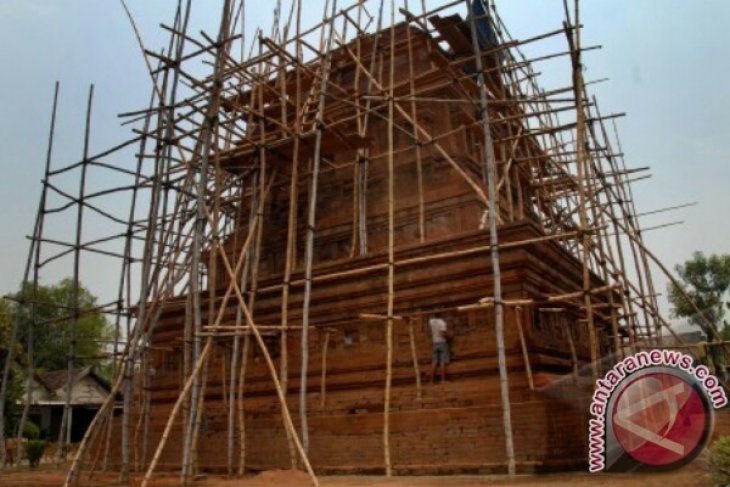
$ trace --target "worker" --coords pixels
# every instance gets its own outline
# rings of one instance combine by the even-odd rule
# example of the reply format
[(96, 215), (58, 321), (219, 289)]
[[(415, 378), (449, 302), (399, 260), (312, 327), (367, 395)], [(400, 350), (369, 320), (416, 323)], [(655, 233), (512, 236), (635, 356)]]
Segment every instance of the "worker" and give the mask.
[(449, 341), (451, 337), (451, 333), (447, 326), (446, 322), (442, 317), (440, 313), (434, 313), (429, 320), (429, 324), (431, 332), (433, 346), (432, 353), (432, 359), (431, 382), (434, 383), (437, 369), (440, 365), (440, 374), (442, 383), (446, 382), (447, 368), (451, 357)]

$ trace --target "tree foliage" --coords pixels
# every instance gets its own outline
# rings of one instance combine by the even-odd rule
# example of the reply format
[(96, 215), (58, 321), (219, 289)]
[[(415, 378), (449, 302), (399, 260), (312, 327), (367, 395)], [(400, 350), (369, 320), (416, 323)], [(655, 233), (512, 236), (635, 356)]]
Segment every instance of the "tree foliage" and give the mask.
[(672, 312), (674, 316), (687, 318), (691, 323), (701, 327), (709, 339), (719, 338), (719, 330), (722, 330), (722, 335), (726, 337), (730, 330), (724, 319), (726, 308), (730, 307), (728, 292), (730, 288), (730, 255), (714, 255), (706, 256), (701, 252), (694, 252), (693, 258), (680, 265), (676, 266), (676, 270), (682, 280), (681, 289), (693, 300), (704, 316), (713, 326), (709, 327), (684, 297), (678, 287), (670, 284), (668, 290), (669, 300), (673, 306)]
[[(6, 391), (5, 404), (4, 411), (5, 431), (12, 431), (18, 416), (18, 411), (17, 404), (21, 398), (22, 394), (22, 373), (17, 363), (12, 363), (9, 373), (8, 384)], [(12, 333), (12, 329), (14, 318), (13, 307), (10, 302), (0, 298), (0, 383), (3, 378), (3, 368), (9, 351), (8, 348)], [(13, 352), (17, 354), (20, 347), (16, 346)]]
[(5, 353), (7, 345), (11, 339), (13, 320), (13, 311), (11, 303), (4, 299), (0, 299), (0, 353)]
[(45, 451), (48, 445), (48, 442), (43, 440), (34, 439), (28, 441), (26, 447), (26, 455), (28, 459), (30, 467), (34, 469), (38, 467)]
[[(72, 279), (65, 279), (55, 285), (47, 286), (39, 285), (34, 298), (32, 284), (26, 282), (14, 297), (20, 304), (14, 305), (14, 312), (20, 315), (20, 326), (18, 332), (18, 344), (25, 353), (29, 342), (29, 325), (33, 322), (33, 355), (35, 368), (42, 371), (58, 370), (67, 368), (67, 360), (72, 329), (72, 319), (74, 312), (74, 287)], [(111, 328), (104, 315), (94, 308), (98, 306), (97, 298), (80, 284), (78, 292), (79, 312), (76, 329), (76, 342), (75, 365), (79, 367), (97, 364), (105, 349), (104, 341), (112, 336)]]
[(706, 465), (709, 470), (715, 485), (727, 485), (730, 481), (730, 436), (720, 436), (712, 445), (705, 454)]

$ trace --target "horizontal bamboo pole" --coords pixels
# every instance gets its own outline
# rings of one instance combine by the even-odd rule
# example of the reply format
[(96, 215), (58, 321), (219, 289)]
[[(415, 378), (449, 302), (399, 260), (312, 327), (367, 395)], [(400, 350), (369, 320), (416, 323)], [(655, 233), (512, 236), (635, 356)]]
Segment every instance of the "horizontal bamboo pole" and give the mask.
[[(492, 249), (492, 245), (483, 245), (466, 249), (403, 259), (394, 261), (394, 267), (407, 267), (436, 261), (456, 258), (474, 254), (487, 253)], [(322, 282), (371, 273), (387, 269), (388, 263), (384, 262), (377, 264), (324, 274), (313, 275), (312, 282)], [(516, 248), (527, 245), (554, 240), (570, 239), (578, 236), (578, 231), (569, 231), (512, 242), (508, 242), (497, 244), (500, 249)], [(268, 292), (278, 290), (283, 286), (278, 284), (260, 288), (258, 292)], [(290, 286), (302, 286), (306, 282), (303, 278), (291, 281)]]
[(621, 285), (615, 284), (603, 286), (591, 289), (584, 291), (580, 291), (555, 295), (547, 297), (547, 301), (550, 302), (562, 301), (577, 298), (584, 297), (587, 293), (593, 295), (612, 290), (619, 289)]
[[(379, 321), (386, 321), (390, 318), (386, 315), (367, 313), (360, 313), (358, 316), (359, 318), (364, 320)], [(406, 321), (410, 319), (410, 318), (402, 316), (397, 315), (393, 315), (390, 319), (397, 321)]]

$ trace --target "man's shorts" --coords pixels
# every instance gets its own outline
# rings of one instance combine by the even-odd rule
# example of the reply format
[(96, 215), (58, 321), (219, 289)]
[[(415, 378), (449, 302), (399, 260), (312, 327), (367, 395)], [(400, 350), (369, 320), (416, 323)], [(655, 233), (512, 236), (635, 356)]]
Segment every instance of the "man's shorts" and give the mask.
[(446, 342), (442, 342), (438, 343), (433, 343), (433, 351), (432, 360), (434, 365), (446, 364), (450, 363), (451, 354), (450, 353), (449, 344)]

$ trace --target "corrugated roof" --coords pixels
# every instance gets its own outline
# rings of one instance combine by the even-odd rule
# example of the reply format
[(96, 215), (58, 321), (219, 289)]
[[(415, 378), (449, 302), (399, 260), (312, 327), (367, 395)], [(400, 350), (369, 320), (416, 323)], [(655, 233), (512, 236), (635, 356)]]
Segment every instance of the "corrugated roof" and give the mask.
[[(68, 378), (68, 370), (64, 369), (65, 370), (57, 370), (38, 375), (38, 380), (51, 391), (56, 391), (66, 385)], [(89, 367), (72, 369), (73, 376), (75, 381), (79, 380), (89, 374), (91, 370)]]

